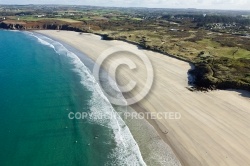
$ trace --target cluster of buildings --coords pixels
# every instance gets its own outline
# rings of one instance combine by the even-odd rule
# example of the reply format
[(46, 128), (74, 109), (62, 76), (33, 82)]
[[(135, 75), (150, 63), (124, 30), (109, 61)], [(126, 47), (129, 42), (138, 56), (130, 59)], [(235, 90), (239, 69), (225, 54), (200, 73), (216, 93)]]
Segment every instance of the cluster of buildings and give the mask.
[(232, 28), (236, 28), (239, 26), (235, 23), (230, 24), (220, 23), (210, 23), (212, 24), (208, 24), (207, 27), (207, 28), (212, 29), (223, 29)]

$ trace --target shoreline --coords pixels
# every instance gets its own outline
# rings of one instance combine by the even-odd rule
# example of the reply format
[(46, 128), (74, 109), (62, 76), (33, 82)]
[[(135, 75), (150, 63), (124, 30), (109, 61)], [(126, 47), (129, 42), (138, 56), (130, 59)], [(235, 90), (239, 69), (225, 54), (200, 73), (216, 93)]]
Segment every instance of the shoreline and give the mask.
[[(171, 166), (178, 166), (180, 165), (180, 161), (179, 159), (172, 150), (173, 150), (169, 145), (166, 138), (162, 132), (162, 131), (155, 120), (147, 119), (148, 120), (144, 119), (139, 122), (141, 126), (140, 127), (146, 129), (148, 129), (150, 133), (153, 137), (157, 137), (156, 138), (152, 138), (148, 135), (147, 135), (150, 140), (146, 143), (152, 142), (152, 139), (156, 139), (153, 141), (157, 141), (158, 138), (162, 139), (162, 142), (160, 141), (156, 142), (161, 145), (165, 147), (158, 147), (166, 150), (163, 152), (167, 152), (165, 157), (169, 158), (169, 163), (172, 163)], [(84, 65), (86, 65), (88, 69), (92, 71), (95, 62), (87, 55), (74, 47), (66, 43), (65, 42), (50, 36), (35, 31), (35, 34), (36, 33), (49, 38), (62, 44), (67, 49), (78, 56), (83, 63), (84, 61)], [(141, 150), (148, 150), (148, 147), (145, 148), (145, 143), (140, 143), (146, 141), (140, 136), (138, 136), (136, 132), (131, 132), (131, 133), (138, 145), (140, 149)], [(130, 130), (135, 130), (139, 127), (134, 127), (135, 126), (139, 126), (135, 121), (131, 120), (126, 121), (126, 119), (123, 119)], [(131, 112), (131, 110), (136, 112), (138, 113), (142, 112), (137, 110), (140, 110), (136, 108), (140, 107), (136, 104), (135, 104), (131, 106), (127, 106), (127, 111)], [(165, 161), (162, 163), (161, 164), (154, 161), (149, 161), (152, 163), (156, 162), (156, 165), (164, 165), (163, 163), (167, 163)], [(150, 157), (147, 155), (144, 156), (142, 153), (142, 157), (148, 160)], [(126, 107), (120, 106), (118, 106), (118, 110), (119, 109), (123, 109)], [(159, 155), (161, 150), (160, 150), (156, 152), (154, 151), (157, 155)], [(153, 151), (148, 151), (146, 152), (152, 153)], [(100, 69), (105, 71), (105, 73), (107, 72), (103, 69)], [(114, 106), (112, 107), (117, 107), (117, 106), (112, 105)], [(153, 131), (151, 131), (152, 129), (153, 127)], [(145, 112), (147, 111), (142, 111)], [(155, 164), (150, 164), (153, 165)]]
[[(189, 136), (189, 133), (185, 133), (183, 129), (179, 129), (184, 127), (185, 129), (186, 123), (180, 122), (168, 122), (164, 121), (156, 120), (157, 125), (158, 126), (154, 125), (155, 128), (161, 129), (161, 132), (156, 129), (161, 137), (163, 137), (166, 143), (167, 142), (171, 147), (176, 155), (180, 160), (183, 165), (199, 164), (210, 165), (213, 163), (218, 163), (221, 159), (213, 155), (215, 154), (210, 153), (210, 159), (205, 160), (201, 157), (200, 153), (203, 153), (201, 152), (196, 149), (197, 153), (190, 152), (191, 146), (195, 147), (190, 139), (192, 138), (192, 139), (196, 138), (195, 133), (200, 131), (205, 132), (203, 135), (207, 134), (205, 129), (209, 129), (209, 125), (204, 129), (202, 128), (193, 133), (194, 135)], [(208, 93), (208, 98), (204, 93), (198, 92), (194, 92), (192, 93), (187, 90), (185, 92), (185, 86), (183, 87), (184, 83), (186, 85), (187, 78), (185, 78), (182, 76), (187, 76), (187, 71), (178, 71), (181, 75), (175, 74), (175, 70), (171, 70), (171, 67), (167, 72), (163, 67), (161, 70), (157, 70), (158, 74), (164, 76), (164, 75), (169, 73), (170, 72), (169, 76), (173, 76), (177, 75), (177, 77), (182, 77), (181, 79), (176, 78), (175, 82), (170, 79), (171, 80), (166, 80), (165, 79), (165, 83), (170, 82), (170, 83), (174, 88), (167, 90), (166, 89), (166, 94), (170, 93), (174, 96), (175, 95), (175, 97), (166, 97), (170, 100), (175, 103), (173, 104), (170, 102), (167, 103), (171, 109), (177, 111), (182, 109), (182, 113), (186, 116), (184, 120), (189, 118), (189, 120), (193, 116), (195, 117), (192, 111), (192, 109), (188, 110), (181, 108), (183, 107), (175, 105), (180, 102), (174, 100), (179, 99), (179, 95), (188, 102), (192, 103), (190, 105), (188, 105), (184, 102), (181, 104), (191, 107), (195, 105), (195, 101), (193, 104), (191, 100), (186, 99), (187, 95), (193, 95), (189, 98), (195, 97), (196, 101), (199, 101), (199, 97), (207, 98), (208, 99), (212, 97), (214, 94), (214, 96), (218, 95), (219, 100), (222, 96), (216, 92), (208, 92), (212, 95), (211, 97)], [(83, 52), (91, 58), (91, 59), (96, 57), (91, 56), (91, 51), (94, 51), (95, 45), (90, 49), (89, 48), (84, 48), (89, 50), (86, 51), (90, 53), (89, 54), (84, 52), (84, 49), (79, 46), (81, 45), (74, 43), (73, 38), (79, 36), (78, 42), (79, 41), (83, 40), (83, 36), (77, 35), (79, 33), (75, 32), (66, 32), (60, 31), (62, 32), (50, 31), (42, 31), (42, 34), (50, 34), (47, 36), (53, 36), (58, 38), (63, 41), (63, 38), (66, 42), (66, 43), (76, 48), (81, 48)], [(140, 106), (147, 111), (156, 111), (162, 109), (164, 110), (164, 104), (165, 106), (164, 100), (159, 101), (155, 100), (158, 98), (157, 94), (150, 94), (144, 100), (135, 106), (134, 107), (137, 112), (138, 110), (138, 105), (140, 108)], [(157, 63), (158, 64), (160, 60), (164, 60), (164, 62), (170, 61), (174, 61), (172, 63), (170, 62), (169, 65), (173, 64), (174, 63), (180, 63), (180, 66), (174, 66), (173, 66), (176, 70), (180, 67), (181, 69), (181, 65), (185, 65), (184, 70), (188, 69), (188, 65), (187, 67), (184, 62), (179, 62), (176, 60), (174, 60), (169, 57), (156, 57), (155, 55), (153, 63)], [(247, 108), (250, 108), (248, 102), (247, 104), (247, 99), (239, 98), (237, 93), (235, 92), (231, 92), (232, 93), (230, 97), (234, 97), (240, 101), (244, 101), (245, 108), (240, 108), (237, 110), (243, 110)], [(100, 42), (98, 38), (92, 40), (95, 41), (100, 43), (97, 43), (101, 45), (102, 45), (103, 49), (107, 48), (111, 45), (117, 43), (121, 43), (117, 41), (111, 41), (111, 44), (107, 46), (104, 46), (105, 41)], [(166, 88), (169, 86), (163, 86), (158, 83), (161, 82), (160, 83), (164, 82), (164, 80), (158, 81), (159, 78), (157, 76), (157, 87), (161, 86), (160, 89), (162, 88)], [(169, 134), (164, 136), (163, 132), (161, 128), (162, 127), (163, 128), (169, 130)], [(187, 122), (188, 127), (197, 127), (197, 123), (196, 125), (191, 123), (189, 125)], [(199, 136), (199, 142), (204, 143), (205, 138), (204, 137), (200, 138)], [(154, 55), (160, 53), (149, 52), (151, 51), (144, 51), (149, 54)], [(201, 108), (204, 106), (200, 103), (205, 103), (200, 101), (197, 105)], [(177, 82), (181, 81), (182, 85), (176, 85), (175, 87), (176, 80)], [(191, 137), (185, 141), (181, 136), (186, 137)], [(230, 92), (219, 91), (218, 92), (219, 93), (228, 93)], [(202, 112), (204, 113), (203, 117), (206, 113), (209, 113), (207, 109), (206, 111)], [(60, 37), (55, 33), (64, 34)], [(166, 65), (162, 62), (159, 66), (164, 67), (161, 65)], [(220, 111), (217, 109), (221, 108), (216, 105), (217, 108), (215, 110)], [(94, 38), (96, 37), (93, 35), (89, 35)], [(154, 92), (155, 87), (154, 86), (152, 92)], [(186, 115), (188, 114), (185, 112), (189, 112), (190, 115)], [(91, 47), (91, 43), (87, 44)], [(161, 91), (157, 90), (157, 92), (161, 93)], [(244, 157), (244, 161), (246, 162), (247, 161)], [(178, 91), (177, 95), (174, 93)], [(207, 117), (209, 121), (211, 118)], [(180, 145), (183, 147), (178, 147), (178, 145)], [(179, 124), (180, 128), (177, 128)], [(176, 137), (179, 140), (175, 140)], [(202, 149), (208, 149), (203, 147)], [(214, 150), (213, 148), (213, 152), (217, 152)], [(159, 124), (163, 125), (161, 127), (160, 126)], [(69, 38), (70, 35), (72, 38)], [(215, 141), (213, 140), (208, 140), (211, 141)], [(184, 148), (184, 151), (181, 150)], [(149, 101), (148, 103), (145, 101)], [(151, 55), (150, 58), (152, 58)], [(213, 101), (216, 102), (216, 100)], [(196, 113), (198, 113), (197, 110)], [(89, 46), (84, 46), (87, 47)], [(102, 50), (97, 50), (100, 51)], [(164, 73), (166, 74), (161, 74)], [(208, 106), (211, 107), (213, 106)], [(245, 117), (248, 118), (250, 117)], [(212, 161), (215, 160), (217, 161)]]

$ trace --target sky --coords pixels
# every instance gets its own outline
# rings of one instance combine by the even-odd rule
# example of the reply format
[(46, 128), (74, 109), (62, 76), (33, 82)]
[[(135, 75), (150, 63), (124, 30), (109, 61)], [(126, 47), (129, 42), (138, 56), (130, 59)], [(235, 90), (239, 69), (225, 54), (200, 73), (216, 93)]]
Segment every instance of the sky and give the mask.
[(189, 8), (210, 9), (231, 9), (250, 10), (250, 0), (0, 0), (0, 4), (60, 4), (79, 5), (83, 5), (104, 6), (127, 7), (142, 7), (163, 8)]

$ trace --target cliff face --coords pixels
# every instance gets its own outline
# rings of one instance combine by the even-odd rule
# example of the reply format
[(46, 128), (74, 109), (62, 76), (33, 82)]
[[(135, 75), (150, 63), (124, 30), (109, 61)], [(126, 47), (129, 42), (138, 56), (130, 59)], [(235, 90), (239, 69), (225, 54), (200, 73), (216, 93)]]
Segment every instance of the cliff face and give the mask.
[(5, 22), (0, 22), (0, 28), (3, 29), (19, 29), (20, 30), (24, 29), (23, 24), (18, 23), (18, 24), (11, 23)]
[(59, 30), (67, 30), (81, 32), (86, 32), (87, 26), (83, 23), (69, 23), (61, 21), (46, 20), (43, 20), (39, 21), (26, 22), (16, 21), (0, 21), (0, 28), (2, 29), (21, 30), (35, 30), (42, 29)]

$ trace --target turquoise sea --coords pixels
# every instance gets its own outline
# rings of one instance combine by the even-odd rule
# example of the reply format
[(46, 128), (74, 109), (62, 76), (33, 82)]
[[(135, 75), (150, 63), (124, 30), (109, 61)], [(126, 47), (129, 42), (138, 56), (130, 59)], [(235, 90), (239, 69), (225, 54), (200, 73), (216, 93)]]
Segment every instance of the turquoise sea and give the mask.
[[(145, 165), (137, 144), (133, 138), (127, 126), (118, 115), (107, 118), (112, 114), (116, 114), (114, 109), (102, 92), (100, 88), (87, 68), (88, 62), (81, 61), (76, 54), (58, 42), (41, 35), (28, 32), (10, 31), (1, 30), (0, 33), (0, 166), (7, 166), (79, 166), (126, 165)], [(67, 116), (77, 112), (91, 113), (92, 117), (79, 119), (71, 119)], [(102, 119), (98, 119), (98, 115), (102, 115)]]

